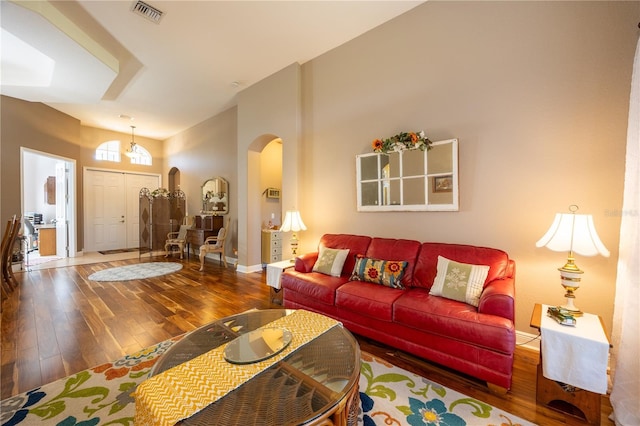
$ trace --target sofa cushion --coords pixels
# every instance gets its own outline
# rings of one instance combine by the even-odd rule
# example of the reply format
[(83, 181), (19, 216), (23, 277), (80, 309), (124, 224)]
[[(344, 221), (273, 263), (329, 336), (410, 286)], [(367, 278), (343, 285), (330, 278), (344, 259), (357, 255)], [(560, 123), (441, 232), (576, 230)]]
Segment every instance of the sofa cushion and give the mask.
[(485, 283), (505, 277), (509, 268), (509, 259), (507, 253), (498, 249), (457, 244), (433, 243), (423, 243), (419, 253), (414, 271), (414, 280), (408, 285), (430, 289), (436, 276), (438, 255), (459, 262), (473, 264), (489, 265), (489, 271)]
[(348, 281), (348, 277), (334, 277), (316, 272), (303, 273), (288, 268), (281, 276), (281, 281), (282, 287), (288, 290), (300, 293), (308, 297), (316, 299), (320, 302), (331, 305), (335, 304), (335, 293), (336, 289)]
[(346, 259), (349, 253), (349, 249), (334, 249), (322, 246), (319, 246), (319, 254), (317, 260), (314, 265), (312, 271), (314, 272), (318, 272), (336, 277), (340, 276)]
[(371, 283), (351, 281), (346, 283), (338, 288), (336, 292), (336, 306), (341, 309), (357, 312), (362, 315), (384, 321), (392, 321), (393, 315), (393, 304), (403, 292), (403, 290), (386, 287)]
[(342, 270), (341, 275), (348, 277), (352, 271), (355, 264), (355, 255), (365, 253), (371, 241), (372, 237), (346, 234), (326, 234), (321, 237), (319, 244), (319, 247), (326, 247), (336, 249), (349, 249), (349, 254), (346, 259)]
[(401, 281), (405, 273), (408, 262), (404, 261), (391, 261), (367, 258), (361, 255), (357, 255), (355, 265), (350, 279), (354, 281), (363, 281), (383, 285), (387, 287), (403, 289), (404, 287)]
[(400, 260), (408, 262), (402, 282), (404, 286), (410, 285), (413, 280), (413, 273), (417, 258), (420, 251), (421, 243), (415, 240), (380, 238), (372, 238), (370, 243), (366, 252), (361, 252), (367, 257), (375, 259)]
[(432, 287), (431, 286), (430, 294), (467, 303), (473, 306), (477, 307), (490, 266), (469, 264), (453, 261), (438, 255), (437, 274)]
[(419, 330), (448, 337), (449, 339), (466, 342), (508, 354), (513, 353), (515, 346), (515, 332), (514, 323), (506, 318), (478, 313), (477, 309), (468, 304), (431, 295), (424, 289), (414, 288), (403, 291), (394, 304), (393, 313), (394, 322)]

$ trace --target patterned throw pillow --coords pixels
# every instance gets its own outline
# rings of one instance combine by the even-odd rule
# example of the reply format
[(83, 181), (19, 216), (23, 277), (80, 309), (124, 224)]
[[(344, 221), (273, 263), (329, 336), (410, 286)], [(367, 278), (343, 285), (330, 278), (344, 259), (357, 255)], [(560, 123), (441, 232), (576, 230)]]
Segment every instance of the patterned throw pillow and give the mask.
[(322, 246), (319, 249), (319, 253), (318, 258), (313, 267), (313, 272), (317, 272), (332, 276), (339, 277), (349, 252), (349, 249), (333, 249)]
[(350, 279), (356, 281), (362, 281), (379, 284), (392, 288), (405, 289), (401, 281), (404, 275), (408, 262), (404, 261), (389, 261), (367, 258), (361, 255), (356, 255), (356, 263)]
[(430, 294), (467, 303), (476, 307), (479, 305), (480, 296), (483, 290), (484, 283), (489, 271), (489, 266), (468, 264), (457, 262), (438, 256), (437, 270), (437, 274), (430, 292)]

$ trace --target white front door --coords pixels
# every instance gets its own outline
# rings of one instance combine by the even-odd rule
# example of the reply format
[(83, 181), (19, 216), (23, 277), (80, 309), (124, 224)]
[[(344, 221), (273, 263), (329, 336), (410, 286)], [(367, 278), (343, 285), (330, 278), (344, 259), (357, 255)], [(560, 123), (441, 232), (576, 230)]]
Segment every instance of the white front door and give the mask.
[(84, 178), (85, 250), (89, 252), (139, 247), (139, 190), (144, 187), (154, 190), (160, 186), (160, 176), (89, 169), (85, 169)]
[(85, 222), (86, 238), (85, 250), (90, 251), (97, 251), (119, 249), (126, 248), (125, 193), (125, 177), (124, 173), (93, 170), (86, 170), (84, 187), (85, 201)]

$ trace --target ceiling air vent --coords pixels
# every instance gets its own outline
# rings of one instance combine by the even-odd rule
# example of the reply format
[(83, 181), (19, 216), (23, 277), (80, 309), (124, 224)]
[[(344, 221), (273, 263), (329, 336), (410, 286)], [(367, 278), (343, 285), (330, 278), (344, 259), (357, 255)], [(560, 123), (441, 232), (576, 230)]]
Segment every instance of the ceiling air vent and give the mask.
[(162, 17), (164, 12), (163, 12), (156, 8), (140, 0), (137, 0), (134, 4), (131, 11), (155, 23), (159, 23)]

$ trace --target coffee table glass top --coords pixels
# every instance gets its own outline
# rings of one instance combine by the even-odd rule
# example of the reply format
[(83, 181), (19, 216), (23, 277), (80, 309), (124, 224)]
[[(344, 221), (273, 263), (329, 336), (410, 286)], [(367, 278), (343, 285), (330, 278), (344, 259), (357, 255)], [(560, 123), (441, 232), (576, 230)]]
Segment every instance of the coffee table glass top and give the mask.
[[(197, 414), (181, 422), (186, 425), (223, 424), (227, 425), (266, 424), (281, 425), (310, 423), (331, 411), (352, 392), (357, 385), (360, 366), (360, 349), (354, 337), (344, 327), (335, 327), (287, 356), (282, 360)], [(215, 348), (229, 343), (241, 336), (246, 340), (257, 329), (293, 311), (282, 309), (270, 309), (243, 313), (219, 320), (193, 331), (171, 347), (158, 361), (151, 372), (152, 376), (194, 358)], [(296, 330), (286, 330), (292, 333)]]
[(291, 332), (283, 328), (271, 327), (267, 327), (251, 331), (240, 336), (226, 345), (224, 352), (224, 357), (227, 362), (238, 364), (248, 364), (258, 362), (272, 357), (276, 355), (286, 348), (292, 342), (292, 336)]

